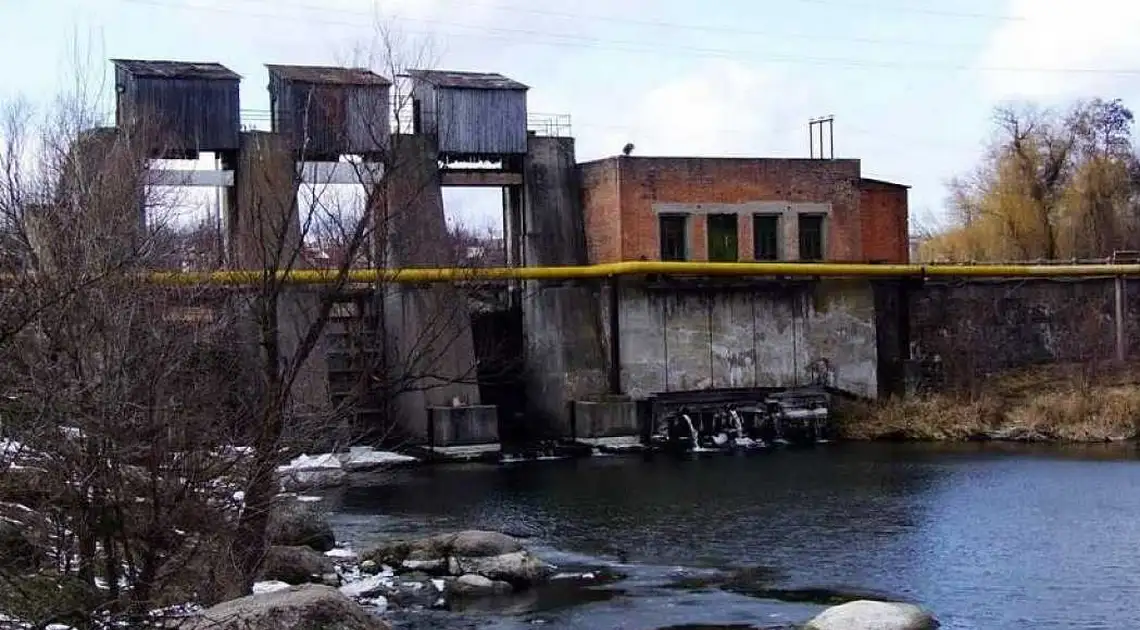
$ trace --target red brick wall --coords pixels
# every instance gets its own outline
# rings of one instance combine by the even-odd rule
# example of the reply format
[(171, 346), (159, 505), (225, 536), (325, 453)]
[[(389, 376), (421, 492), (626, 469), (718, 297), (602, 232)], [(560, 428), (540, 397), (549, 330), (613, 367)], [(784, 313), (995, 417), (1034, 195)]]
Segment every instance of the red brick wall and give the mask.
[(610, 159), (593, 162), (584, 163), (579, 166), (581, 187), (581, 200), (587, 238), (587, 250), (589, 262), (593, 264), (621, 261), (621, 217), (619, 199), (619, 169), (617, 160)]
[(860, 208), (862, 232), (863, 256), (865, 262), (874, 262), (905, 263), (909, 262), (908, 191), (905, 187), (873, 181), (864, 180), (861, 187), (860, 200)]
[[(654, 202), (685, 203), (742, 203), (760, 201), (778, 201), (831, 203), (827, 246), (829, 259), (853, 261), (862, 259), (861, 232), (859, 217), (859, 180), (860, 166), (858, 160), (682, 158), (653, 158), (623, 157), (602, 161), (620, 163), (621, 179), (618, 193), (621, 203), (621, 259), (636, 260), (643, 256), (651, 260), (658, 258), (659, 249), (656, 216), (652, 208)], [(706, 251), (704, 215), (692, 215), (690, 227), (690, 259), (706, 260)], [(741, 259), (751, 259), (751, 220), (742, 217), (738, 223)], [(613, 252), (612, 247), (604, 244), (607, 237), (598, 231), (602, 224), (590, 231), (590, 239), (604, 239), (596, 248), (600, 252)], [(594, 192), (591, 196), (602, 197), (602, 193)]]

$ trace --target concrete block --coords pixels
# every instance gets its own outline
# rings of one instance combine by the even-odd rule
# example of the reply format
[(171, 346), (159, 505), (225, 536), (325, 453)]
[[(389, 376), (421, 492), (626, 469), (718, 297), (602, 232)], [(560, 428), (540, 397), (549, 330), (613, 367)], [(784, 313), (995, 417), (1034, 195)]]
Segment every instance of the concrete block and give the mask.
[(614, 398), (609, 400), (595, 401), (574, 400), (575, 437), (580, 439), (618, 437), (640, 435), (635, 402), (629, 399)]
[(430, 439), (431, 445), (439, 447), (498, 443), (499, 439), (497, 406), (489, 405), (468, 405), (464, 406), (434, 406), (428, 408)]

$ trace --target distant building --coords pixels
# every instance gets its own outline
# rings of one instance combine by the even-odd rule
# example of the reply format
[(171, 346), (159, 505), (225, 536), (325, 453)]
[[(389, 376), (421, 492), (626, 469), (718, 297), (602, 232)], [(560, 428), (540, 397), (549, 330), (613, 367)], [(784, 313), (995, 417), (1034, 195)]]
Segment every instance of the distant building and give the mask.
[(580, 164), (588, 252), (591, 263), (637, 260), (739, 261), (820, 261), (906, 263), (910, 257), (908, 234), (908, 186), (861, 177), (859, 159), (687, 158), (618, 156)]

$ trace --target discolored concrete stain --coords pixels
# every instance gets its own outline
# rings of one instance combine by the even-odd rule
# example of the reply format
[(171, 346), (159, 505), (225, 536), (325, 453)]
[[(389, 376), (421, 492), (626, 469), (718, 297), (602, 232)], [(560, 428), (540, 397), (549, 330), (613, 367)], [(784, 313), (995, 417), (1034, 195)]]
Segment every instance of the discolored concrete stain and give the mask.
[(700, 291), (629, 286), (622, 292), (620, 316), (623, 391), (637, 398), (657, 392), (718, 388), (787, 387), (822, 382), (856, 394), (872, 397), (877, 393), (877, 368), (873, 300), (869, 283), (810, 283), (793, 287), (759, 284), (748, 289)]

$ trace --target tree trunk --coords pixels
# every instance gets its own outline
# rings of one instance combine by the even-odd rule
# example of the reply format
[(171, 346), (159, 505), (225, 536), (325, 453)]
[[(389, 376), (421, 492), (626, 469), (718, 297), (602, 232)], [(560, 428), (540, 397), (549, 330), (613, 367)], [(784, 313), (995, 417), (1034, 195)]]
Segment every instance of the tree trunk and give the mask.
[(281, 352), (279, 339), (278, 302), (277, 287), (271, 284), (267, 289), (258, 311), (259, 329), (263, 351), (262, 362), (264, 385), (262, 396), (260, 425), (255, 432), (253, 443), (254, 451), (251, 475), (245, 497), (245, 506), (239, 521), (235, 539), (235, 549), (241, 584), (245, 594), (249, 593), (267, 548), (266, 532), (272, 507), (278, 488), (276, 473), (278, 451), (283, 433), (285, 406), (288, 400), (281, 373)]

